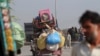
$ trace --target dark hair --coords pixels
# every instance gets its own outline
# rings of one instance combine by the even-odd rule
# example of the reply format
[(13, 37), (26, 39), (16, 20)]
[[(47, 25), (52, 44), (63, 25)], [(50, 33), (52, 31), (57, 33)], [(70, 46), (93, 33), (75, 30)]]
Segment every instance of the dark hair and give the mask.
[(95, 24), (99, 24), (100, 22), (100, 17), (98, 13), (96, 12), (91, 11), (87, 10), (87, 11), (84, 12), (86, 13), (82, 13), (84, 14), (80, 17), (79, 22), (81, 24), (85, 23), (88, 19), (89, 20), (91, 21), (91, 23)]

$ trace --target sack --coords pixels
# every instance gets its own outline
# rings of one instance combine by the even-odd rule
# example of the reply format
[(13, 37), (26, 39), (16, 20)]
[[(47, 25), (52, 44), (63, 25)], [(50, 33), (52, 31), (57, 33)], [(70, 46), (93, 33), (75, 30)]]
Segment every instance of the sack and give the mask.
[(46, 48), (47, 50), (54, 51), (58, 50), (59, 46), (59, 44), (52, 45), (48, 44), (47, 43)]
[(59, 45), (59, 46), (61, 49), (64, 45), (65, 41), (65, 37), (64, 36), (60, 34), (61, 41)]
[(46, 38), (46, 33), (42, 33), (37, 40), (37, 47), (41, 50), (45, 48), (46, 44), (45, 42)]
[(59, 33), (56, 31), (53, 32), (48, 34), (47, 39), (46, 37), (46, 42), (47, 44), (51, 44), (52, 45), (57, 44), (61, 42)]

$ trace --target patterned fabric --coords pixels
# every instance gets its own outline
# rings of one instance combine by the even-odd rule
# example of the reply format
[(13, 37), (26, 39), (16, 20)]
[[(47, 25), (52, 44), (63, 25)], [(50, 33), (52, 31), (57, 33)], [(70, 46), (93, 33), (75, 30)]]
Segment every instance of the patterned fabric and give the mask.
[(5, 31), (6, 35), (7, 45), (7, 49), (11, 51), (13, 51), (14, 50), (13, 41), (11, 29), (6, 29)]

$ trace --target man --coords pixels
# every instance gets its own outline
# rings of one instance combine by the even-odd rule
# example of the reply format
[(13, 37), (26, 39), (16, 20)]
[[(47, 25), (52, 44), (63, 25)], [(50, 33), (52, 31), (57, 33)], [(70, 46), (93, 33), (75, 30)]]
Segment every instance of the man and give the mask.
[(70, 49), (71, 47), (71, 36), (69, 32), (67, 32), (67, 45)]
[(81, 17), (79, 21), (80, 24), (82, 28), (82, 30), (85, 36), (85, 41), (74, 47), (73, 46), (72, 52), (72, 56), (100, 56), (100, 17), (98, 13), (96, 12), (91, 11), (87, 10)]

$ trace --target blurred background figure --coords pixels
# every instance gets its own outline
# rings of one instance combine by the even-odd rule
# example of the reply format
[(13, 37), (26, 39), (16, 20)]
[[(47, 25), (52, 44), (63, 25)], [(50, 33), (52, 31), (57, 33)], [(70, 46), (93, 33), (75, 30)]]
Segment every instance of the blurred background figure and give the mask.
[(67, 46), (65, 46), (70, 48), (71, 46), (71, 36), (69, 32), (67, 32)]

